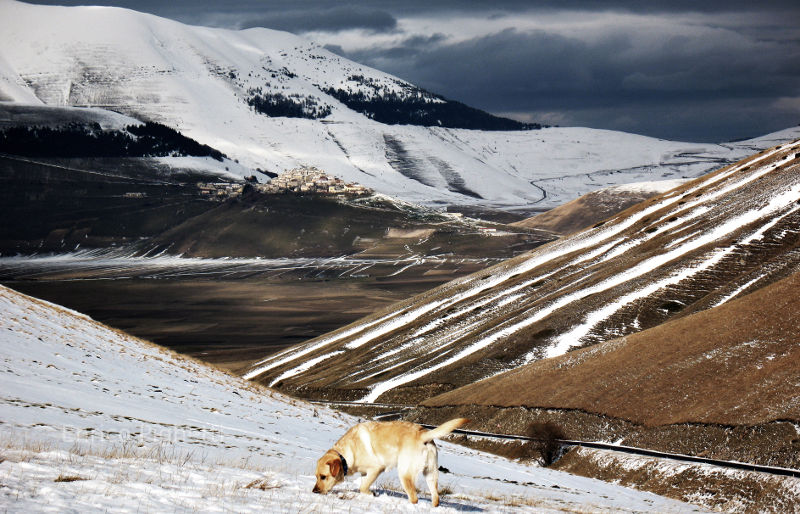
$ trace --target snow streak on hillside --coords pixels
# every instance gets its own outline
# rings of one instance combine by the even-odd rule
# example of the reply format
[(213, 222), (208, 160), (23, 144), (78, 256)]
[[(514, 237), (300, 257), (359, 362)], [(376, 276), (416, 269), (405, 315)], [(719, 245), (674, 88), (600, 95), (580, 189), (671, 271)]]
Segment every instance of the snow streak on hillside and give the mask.
[[(327, 496), (312, 494), (314, 462), (356, 419), (295, 401), (204, 366), (104, 326), (84, 316), (0, 287), (0, 419), (4, 428), (0, 456), (0, 506), (16, 511), (102, 512), (193, 511), (280, 512), (344, 510), (351, 512), (417, 511), (429, 501), (423, 493), (419, 506), (412, 506), (400, 491), (395, 472), (379, 479), (376, 498), (357, 495), (357, 485), (352, 479)], [(514, 511), (586, 510), (687, 512), (693, 508), (664, 498), (550, 470), (526, 466), (442, 442), (439, 463), (451, 471), (441, 474), (441, 485), (454, 491), (442, 500), (443, 512), (469, 510)]]
[(669, 318), (709, 308), (782, 277), (800, 267), (800, 143), (796, 142), (769, 150), (656, 197), (604, 223), (467, 278), (455, 281), (337, 332), (258, 362), (245, 376), (312, 397), (325, 396), (364, 400), (414, 401), (503, 372), (533, 360), (560, 355), (573, 348), (585, 346), (657, 325)]
[[(340, 177), (406, 200), (427, 205), (466, 204), (511, 208), (551, 208), (592, 190), (622, 183), (692, 177), (775, 143), (760, 139), (727, 145), (678, 143), (611, 131), (571, 128), (500, 132), (382, 124), (345, 106), (332, 89), (368, 99), (395, 97), (412, 101), (440, 101), (403, 80), (339, 57), (293, 34), (265, 29), (235, 31), (189, 26), (157, 17), (116, 8), (35, 6), (6, 0), (0, 2), (0, 101), (98, 107), (120, 112), (145, 120), (161, 122), (252, 167), (277, 172), (303, 164), (314, 165)], [(253, 110), (254, 99), (296, 105), (318, 119), (271, 117)], [(797, 128), (767, 138), (780, 141), (799, 135)]]

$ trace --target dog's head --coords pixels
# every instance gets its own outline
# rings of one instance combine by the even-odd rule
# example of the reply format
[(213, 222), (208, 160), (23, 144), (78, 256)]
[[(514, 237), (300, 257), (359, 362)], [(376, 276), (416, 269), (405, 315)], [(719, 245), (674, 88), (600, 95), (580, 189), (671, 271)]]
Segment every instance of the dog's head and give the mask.
[(334, 450), (329, 450), (318, 461), (315, 472), (316, 478), (316, 482), (312, 492), (317, 493), (326, 494), (335, 485), (344, 479), (344, 470), (340, 459), (340, 455)]

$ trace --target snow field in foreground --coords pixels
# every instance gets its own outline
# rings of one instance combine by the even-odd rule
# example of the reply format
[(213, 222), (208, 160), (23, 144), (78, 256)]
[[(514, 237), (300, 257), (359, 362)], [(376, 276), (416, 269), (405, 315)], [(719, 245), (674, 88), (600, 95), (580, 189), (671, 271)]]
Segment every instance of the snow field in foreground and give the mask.
[[(423, 485), (419, 505), (412, 506), (401, 491), (395, 470), (380, 476), (375, 497), (358, 495), (355, 476), (326, 497), (311, 493), (315, 460), (358, 420), (349, 416), (299, 402), (179, 356), (73, 313), (4, 288), (0, 288), (0, 420), (3, 424), (0, 464), (0, 505), (9, 510), (75, 512), (193, 511), (280, 512), (345, 510), (355, 512), (414, 511), (431, 507)], [(687, 512), (694, 507), (653, 495), (559, 472), (521, 464), (451, 444), (441, 442), (440, 465), (451, 471), (440, 475), (440, 489), (446, 492), (440, 511), (494, 511), (547, 510)]]

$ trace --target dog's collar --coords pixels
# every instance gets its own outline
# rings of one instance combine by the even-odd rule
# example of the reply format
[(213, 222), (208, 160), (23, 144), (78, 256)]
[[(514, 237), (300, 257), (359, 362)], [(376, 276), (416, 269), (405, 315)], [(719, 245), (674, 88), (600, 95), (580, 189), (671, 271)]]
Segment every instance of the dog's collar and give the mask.
[(347, 476), (348, 472), (348, 465), (346, 460), (342, 454), (337, 451), (336, 452), (339, 457), (342, 467), (343, 471), (343, 475)]

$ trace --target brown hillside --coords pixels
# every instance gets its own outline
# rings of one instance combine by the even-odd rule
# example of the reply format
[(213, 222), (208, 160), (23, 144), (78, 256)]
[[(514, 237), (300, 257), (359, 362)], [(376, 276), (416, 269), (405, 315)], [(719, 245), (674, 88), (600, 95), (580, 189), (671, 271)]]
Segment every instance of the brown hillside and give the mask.
[(800, 275), (800, 271), (789, 277), (741, 298), (712, 309), (674, 320), (642, 332), (525, 366), (498, 376), (441, 395), (424, 402), (426, 406), (478, 404), (505, 407), (518, 406), (582, 410), (652, 426), (681, 423), (756, 424), (779, 420), (800, 420)]
[(574, 200), (535, 216), (509, 224), (518, 227), (548, 231), (561, 235), (569, 234), (591, 226), (663, 192), (663, 188), (653, 188), (617, 186), (602, 189), (588, 193)]

